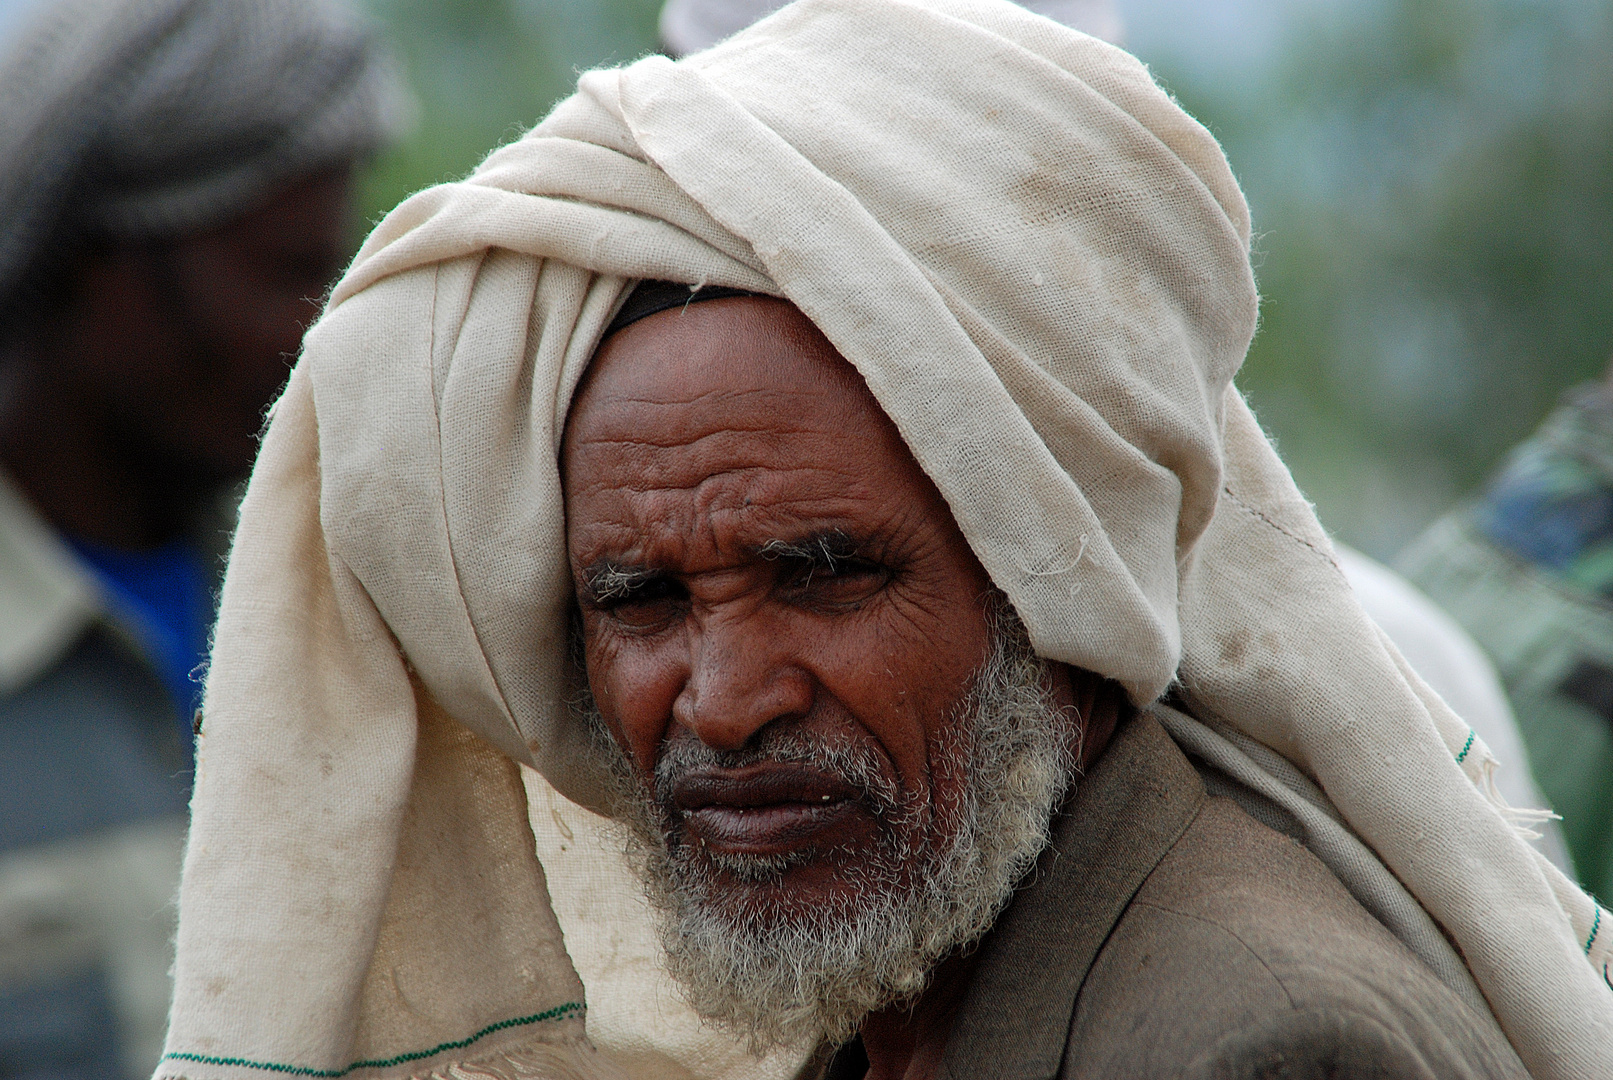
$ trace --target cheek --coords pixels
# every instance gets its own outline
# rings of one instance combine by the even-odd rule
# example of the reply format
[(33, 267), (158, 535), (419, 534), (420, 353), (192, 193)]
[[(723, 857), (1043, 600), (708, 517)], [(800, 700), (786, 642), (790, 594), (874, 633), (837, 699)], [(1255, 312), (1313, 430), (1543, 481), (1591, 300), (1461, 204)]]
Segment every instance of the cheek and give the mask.
[(597, 616), (584, 616), (585, 653), (589, 687), (610, 730), (633, 762), (636, 770), (647, 776), (652, 773), (660, 745), (667, 736), (673, 705), (688, 676), (687, 649), (681, 641), (630, 639), (600, 629)]
[(897, 770), (903, 790), (949, 797), (959, 775), (950, 750), (955, 735), (948, 728), (986, 654), (984, 615), (973, 601), (945, 611), (898, 601), (864, 619), (840, 626), (828, 638), (834, 643), (816, 658), (816, 673), (825, 690), (883, 745)]

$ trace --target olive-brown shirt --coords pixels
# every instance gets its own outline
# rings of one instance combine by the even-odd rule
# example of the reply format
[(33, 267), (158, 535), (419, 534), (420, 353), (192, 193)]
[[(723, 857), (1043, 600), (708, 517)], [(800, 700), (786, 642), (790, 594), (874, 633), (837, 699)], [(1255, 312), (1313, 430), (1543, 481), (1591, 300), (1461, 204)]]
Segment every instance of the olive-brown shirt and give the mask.
[[(987, 938), (946, 1048), (941, 1076), (961, 1080), (1074, 1080), (1078, 1078), (1381, 1078), (1527, 1080), (1527, 1074), (1494, 1019), (1470, 1008), (1354, 899), (1318, 859), (1295, 841), (1255, 821), (1229, 799), (1207, 796), (1201, 777), (1155, 719), (1140, 715), (1125, 723), (1054, 826), (1053, 840), (1033, 874)], [(855, 1073), (844, 1053), (829, 1069), (831, 1079)]]

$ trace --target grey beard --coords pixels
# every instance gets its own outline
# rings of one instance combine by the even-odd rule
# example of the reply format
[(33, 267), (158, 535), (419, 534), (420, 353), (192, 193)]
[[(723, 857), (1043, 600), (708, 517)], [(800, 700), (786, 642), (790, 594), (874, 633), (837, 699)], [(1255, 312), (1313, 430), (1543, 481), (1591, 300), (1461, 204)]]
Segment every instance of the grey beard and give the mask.
[[(960, 805), (921, 807), (904, 800), (868, 751), (830, 747), (794, 729), (763, 729), (743, 751), (718, 752), (690, 739), (667, 745), (656, 769), (656, 796), (644, 792), (586, 693), (576, 707), (603, 737), (618, 787), (614, 800), (631, 835), (630, 852), (653, 902), (663, 911), (662, 934), (668, 965), (696, 1012), (745, 1036), (754, 1050), (848, 1039), (870, 1013), (919, 995), (939, 961), (977, 940), (990, 928), (1049, 841), (1050, 818), (1071, 787), (1078, 753), (1069, 725), (1044, 688), (1044, 662), (1035, 656), (1022, 624), (1004, 600), (994, 610), (991, 652), (947, 728), (955, 737), (937, 754), (966, 756), (968, 769)], [(738, 766), (759, 760), (800, 762), (847, 780), (884, 827), (877, 849), (853, 865), (841, 865), (849, 898), (787, 911), (754, 895), (778, 883), (790, 867), (817, 857), (810, 849), (783, 856), (720, 855), (680, 839), (680, 822), (667, 797), (671, 781), (699, 764)]]

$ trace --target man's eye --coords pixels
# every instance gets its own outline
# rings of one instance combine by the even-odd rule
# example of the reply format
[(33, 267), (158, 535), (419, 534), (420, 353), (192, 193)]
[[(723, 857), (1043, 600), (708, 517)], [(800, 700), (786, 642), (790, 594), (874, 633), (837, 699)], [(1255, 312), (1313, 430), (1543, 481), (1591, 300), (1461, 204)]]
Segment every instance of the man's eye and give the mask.
[(857, 604), (871, 596), (884, 586), (891, 576), (888, 568), (866, 559), (844, 558), (831, 561), (800, 561), (789, 567), (784, 576), (783, 588), (805, 602), (839, 605)]
[(594, 606), (613, 620), (631, 627), (640, 628), (655, 626), (670, 618), (684, 597), (684, 591), (676, 582), (663, 578), (645, 581), (622, 589), (615, 594), (597, 601)]

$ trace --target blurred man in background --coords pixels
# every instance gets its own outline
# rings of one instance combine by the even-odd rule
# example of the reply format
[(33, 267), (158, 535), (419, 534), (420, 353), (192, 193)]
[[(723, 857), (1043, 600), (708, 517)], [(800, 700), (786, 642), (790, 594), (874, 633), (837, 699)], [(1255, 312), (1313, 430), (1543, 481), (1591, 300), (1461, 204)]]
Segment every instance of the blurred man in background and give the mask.
[(1494, 660), (1510, 696), (1544, 792), (1564, 818), (1563, 827), (1581, 882), (1600, 897), (1613, 896), (1613, 373), (1600, 383), (1576, 388), (1531, 438), (1515, 449), (1480, 499), (1439, 521), (1402, 555), (1399, 566), (1431, 597), (1464, 624)]
[(0, 1075), (39, 1078), (146, 1076), (156, 1061), (166, 1016), (172, 911), (188, 799), (196, 666), (205, 658), (214, 578), (228, 537), (228, 493), (251, 467), (263, 411), (283, 382), (305, 325), (346, 256), (352, 166), (382, 143), (400, 118), (401, 89), (366, 30), (324, 0), (37, 0), (9, 13), (0, 34), (0, 509)]

